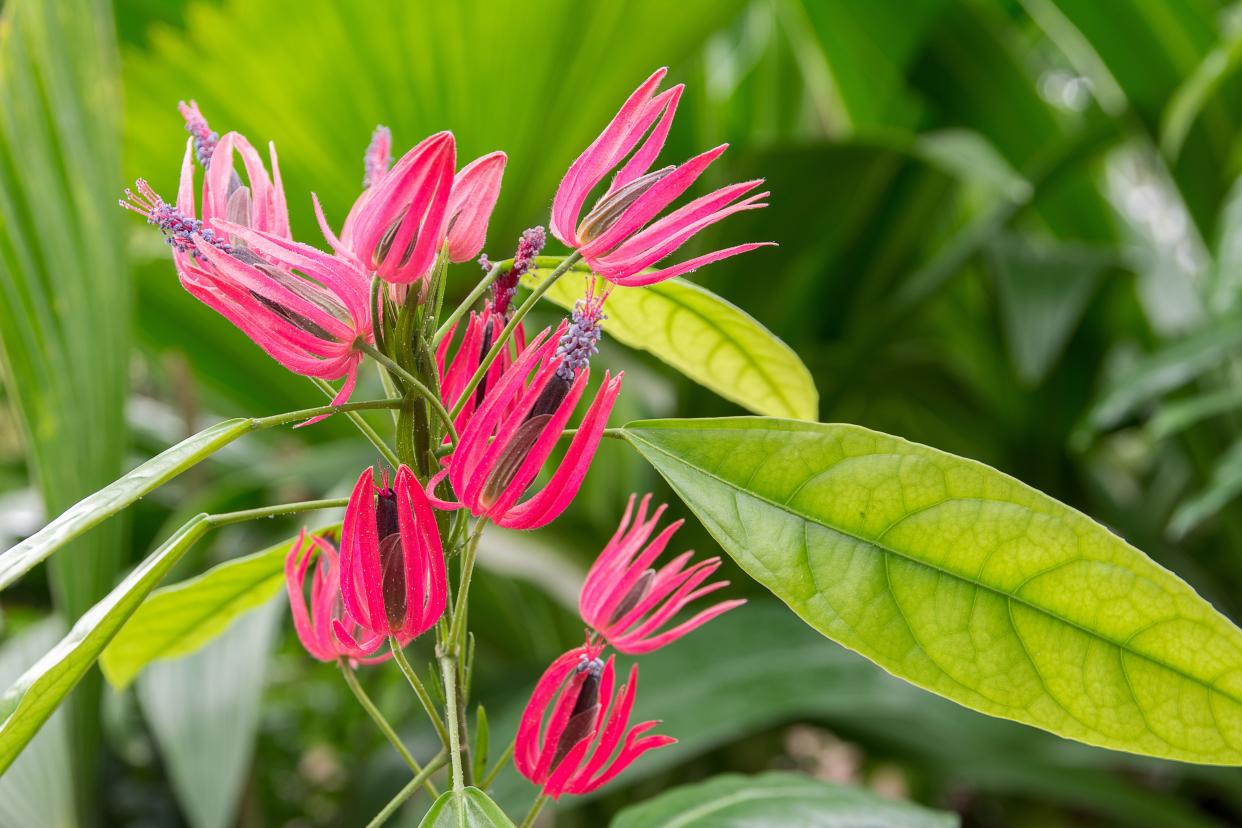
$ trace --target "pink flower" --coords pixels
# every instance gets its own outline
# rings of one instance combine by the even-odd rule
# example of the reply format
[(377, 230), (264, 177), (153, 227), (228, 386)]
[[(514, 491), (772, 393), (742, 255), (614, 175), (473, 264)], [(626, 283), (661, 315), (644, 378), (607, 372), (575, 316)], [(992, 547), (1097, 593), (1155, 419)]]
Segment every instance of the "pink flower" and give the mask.
[(401, 285), (413, 283), (430, 273), (444, 239), (455, 160), (455, 143), (451, 132), (440, 132), (425, 139), (404, 155), (390, 170), (382, 171), (389, 139), (384, 133), (374, 138), (367, 154), (367, 188), (354, 203), (338, 238), (329, 227), (316, 198), (315, 205), (321, 228), (330, 245), (340, 255), (353, 259), (388, 282)]
[[(682, 195), (726, 148), (723, 144), (680, 165), (648, 171), (664, 144), (684, 86), (680, 84), (658, 95), (654, 93), (668, 70), (660, 68), (631, 95), (608, 126), (572, 164), (560, 184), (552, 205), (551, 232), (565, 244), (578, 250), (591, 269), (616, 285), (633, 286), (652, 284), (694, 270), (701, 266), (772, 243), (748, 243), (719, 250), (649, 273), (641, 272), (674, 252), (697, 233), (733, 213), (763, 207), (767, 192), (746, 195), (763, 183), (761, 179), (730, 185), (690, 202), (662, 218), (656, 219), (675, 199)], [(605, 193), (583, 219), (579, 217), (587, 197), (610, 171), (621, 166)]]
[(567, 652), (554, 661), (540, 679), (525, 710), (516, 735), (514, 761), (519, 772), (554, 800), (565, 793), (583, 795), (608, 783), (644, 752), (675, 743), (677, 739), (662, 735), (643, 736), (659, 722), (646, 721), (626, 730), (635, 696), (638, 668), (632, 665), (627, 682), (614, 697), (614, 660), (611, 656), (606, 663), (598, 659), (602, 647), (587, 645)]
[[(245, 187), (236, 187), (226, 200), (218, 175), (230, 173), (234, 132), (219, 141), (204, 190), (204, 208), (211, 221), (194, 218), (193, 180), (191, 148), (187, 146), (177, 207), (168, 204), (142, 179), (120, 205), (141, 214), (163, 231), (172, 251), (181, 282), (186, 290), (235, 324), (270, 356), (295, 373), (327, 380), (346, 379), (332, 405), (346, 401), (352, 392), (362, 354), (352, 346), (357, 340), (372, 341), (368, 281), (356, 265), (288, 239), (282, 199), (260, 186), (263, 199), (252, 202)], [(224, 218), (225, 214), (248, 221), (247, 225)]]
[(390, 635), (403, 645), (431, 628), (443, 615), (448, 597), (445, 562), (434, 511), (410, 469), (404, 465), (398, 467), (393, 486), (389, 488), (386, 474), (379, 487), (373, 484), (373, 471), (369, 466), (360, 476), (348, 503), (342, 529), (340, 589), (347, 615), (366, 636), (360, 643), (345, 623), (336, 621), (333, 628), (343, 645), (371, 651)]
[(466, 507), (475, 515), (509, 528), (530, 529), (544, 525), (559, 515), (574, 498), (588, 469), (619, 391), (623, 375), (611, 379), (608, 373), (573, 438), (563, 460), (543, 489), (524, 501), (519, 502), (550, 455), (584, 391), (589, 377), (587, 359), (598, 337), (598, 318), (583, 317), (576, 311), (574, 324), (558, 328), (559, 338), (550, 337), (547, 328), (534, 339), (489, 390), (467, 424), (452, 455), (442, 461), (448, 467), (430, 480), (428, 492), (447, 474), (460, 503), (436, 501), (437, 506), (447, 509)]
[[(291, 546), (285, 562), (286, 585), (295, 629), (299, 639), (309, 654), (318, 660), (327, 662), (345, 658), (358, 663), (373, 664), (390, 657), (390, 653), (368, 658), (378, 645), (363, 638), (364, 646), (346, 646), (335, 635), (333, 623), (342, 623), (351, 633), (351, 641), (361, 638), (356, 625), (344, 613), (339, 586), (340, 571), (338, 550), (329, 539), (316, 535), (308, 535), (304, 529), (295, 543)], [(310, 591), (310, 608), (308, 612), (304, 586), (309, 567), (317, 555), (318, 563), (312, 576)]]
[[(436, 355), (440, 379), (440, 393), (446, 407), (452, 408), (506, 324), (505, 317), (494, 310), (491, 302), (487, 302), (481, 313), (471, 312), (460, 343), (450, 360), (449, 349), (458, 325), (454, 325), (438, 346)], [(515, 352), (519, 355), (525, 346), (523, 329), (520, 324), (514, 331), (513, 348), (506, 347), (492, 364), (455, 419), (455, 428), (461, 432), (485, 397), (488, 389), (496, 385), (515, 359)]]
[(182, 282), (188, 291), (235, 324), (269, 355), (294, 373), (330, 380), (346, 378), (332, 405), (343, 403), (352, 393), (363, 354), (353, 346), (356, 341), (373, 342), (367, 281), (354, 265), (305, 245), (226, 222), (217, 222), (217, 226), (237, 242), (225, 249), (196, 236), (194, 254), (182, 267)]
[(364, 170), (363, 189), (367, 190), (381, 179), (388, 171), (391, 161), (391, 133), (387, 126), (377, 125), (364, 155)]
[(579, 606), (581, 617), (613, 647), (624, 653), (639, 654), (650, 652), (678, 639), (732, 608), (744, 604), (746, 600), (731, 600), (717, 603), (670, 630), (659, 632), (660, 628), (690, 603), (728, 585), (728, 580), (699, 586), (721, 566), (719, 556), (704, 560), (687, 567), (693, 553), (685, 551), (656, 571), (652, 566), (683, 521), (677, 521), (669, 525), (651, 542), (647, 543), (666, 506), (659, 506), (649, 520), (645, 520), (651, 495), (645, 495), (633, 523), (634, 495), (630, 499), (618, 529), (589, 571), (580, 595)]
[(484, 244), (488, 222), (498, 198), (507, 158), (506, 153), (497, 151), (478, 158), (458, 172), (453, 182), (446, 225), (446, 241), (449, 261), (456, 263), (468, 261), (478, 256)]

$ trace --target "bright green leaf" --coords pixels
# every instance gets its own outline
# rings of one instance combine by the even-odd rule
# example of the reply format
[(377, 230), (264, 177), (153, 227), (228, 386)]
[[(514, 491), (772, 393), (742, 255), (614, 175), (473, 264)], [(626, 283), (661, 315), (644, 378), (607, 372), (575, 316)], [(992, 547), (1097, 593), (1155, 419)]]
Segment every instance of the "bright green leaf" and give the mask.
[(91, 668), (102, 650), (151, 591), (183, 555), (211, 527), (206, 515), (198, 515), (179, 529), (103, 599), (81, 617), (66, 636), (0, 697), (0, 714), (5, 717), (0, 726), (0, 774), (8, 767), (64, 698)]
[(1090, 744), (1184, 761), (1242, 765), (1242, 633), (1176, 577), (1091, 519), (984, 465), (858, 427), (751, 418), (641, 421), (624, 428), (629, 441), (654, 465), (737, 562), (818, 630), (910, 682), (982, 712), (1023, 722)]
[[(796, 353), (747, 313), (704, 288), (684, 280), (672, 280), (644, 287), (614, 289), (605, 304), (604, 332), (627, 346), (648, 351), (691, 379), (752, 412), (810, 420), (818, 418), (818, 395), (811, 374)], [(567, 310), (585, 295), (585, 274), (580, 278), (571, 273), (561, 278), (544, 296)], [(548, 269), (534, 271), (541, 278), (547, 276)]]
[(951, 828), (959, 824), (956, 816), (885, 798), (865, 789), (828, 782), (797, 774), (773, 772), (750, 777), (732, 774), (717, 776), (704, 782), (675, 788), (647, 801), (622, 810), (611, 824), (611, 828), (782, 828), (796, 825), (802, 828)]
[[(126, 687), (151, 661), (180, 657), (194, 652), (222, 633), (239, 616), (263, 604), (283, 588), (284, 562), (292, 541), (284, 541), (259, 552), (223, 563), (194, 578), (157, 591), (142, 605), (100, 657), (100, 666), (109, 682), (118, 689)], [(315, 530), (319, 534), (336, 529), (335, 525)]]
[(254, 422), (248, 419), (232, 419), (216, 424), (168, 449), (107, 486), (79, 501), (38, 532), (0, 555), (0, 589), (7, 587), (66, 543), (115, 514), (253, 428)]
[(474, 787), (467, 787), (459, 794), (454, 791), (446, 791), (433, 804), (420, 824), (420, 828), (513, 828), (513, 824), (499, 807), (482, 791)]

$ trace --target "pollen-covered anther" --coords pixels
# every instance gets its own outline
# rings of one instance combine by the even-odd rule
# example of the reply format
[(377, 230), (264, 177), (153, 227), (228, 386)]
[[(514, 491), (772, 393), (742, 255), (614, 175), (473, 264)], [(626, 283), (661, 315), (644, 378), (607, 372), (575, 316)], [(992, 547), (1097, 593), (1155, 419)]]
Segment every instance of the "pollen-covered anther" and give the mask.
[(199, 255), (193, 240), (197, 237), (227, 253), (231, 253), (231, 246), (211, 229), (204, 226), (201, 220), (188, 217), (166, 202), (157, 194), (145, 179), (138, 179), (135, 184), (135, 190), (125, 189), (125, 198), (118, 201), (119, 206), (144, 216), (150, 225), (157, 226), (165, 236), (165, 242), (179, 252), (188, 253), (197, 259)]
[(391, 148), (392, 144), (391, 133), (388, 127), (381, 125), (377, 125), (366, 150), (364, 158), (364, 176), (362, 184), (364, 189), (368, 189), (379, 181), (388, 171), (391, 161)]
[(211, 158), (219, 141), (219, 134), (211, 129), (195, 101), (191, 100), (188, 104), (184, 101), (179, 102), (178, 109), (185, 120), (185, 128), (192, 136), (195, 150), (195, 154), (201, 166), (205, 169), (209, 168)]
[(593, 300), (578, 300), (572, 313), (570, 323), (558, 343), (556, 355), (563, 359), (557, 370), (557, 376), (567, 381), (572, 381), (578, 371), (587, 366), (591, 357), (598, 352), (598, 343), (601, 336), (600, 323), (608, 317), (601, 312), (601, 303)]

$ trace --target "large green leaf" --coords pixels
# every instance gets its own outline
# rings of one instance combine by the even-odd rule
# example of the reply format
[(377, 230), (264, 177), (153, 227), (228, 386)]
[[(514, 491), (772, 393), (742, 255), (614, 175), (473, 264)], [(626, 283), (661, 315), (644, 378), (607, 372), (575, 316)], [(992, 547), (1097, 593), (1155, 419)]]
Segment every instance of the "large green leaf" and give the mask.
[[(644, 287), (616, 288), (605, 302), (604, 332), (626, 345), (650, 352), (691, 379), (755, 413), (815, 421), (818, 415), (818, 396), (812, 376), (796, 353), (746, 312), (700, 286), (683, 280), (673, 280)], [(544, 296), (567, 310), (585, 295), (587, 275), (565, 274)], [(538, 280), (547, 276), (548, 269), (536, 270)]]
[(737, 562), (819, 631), (868, 657), (899, 677), (975, 709), (1103, 747), (1199, 763), (1242, 765), (1242, 633), (1176, 577), (1085, 516), (986, 466), (858, 427), (751, 418), (643, 421), (624, 428), (627, 438), (660, 472)]
[(885, 798), (865, 789), (828, 782), (797, 774), (773, 772), (755, 776), (721, 775), (703, 782), (673, 789), (643, 803), (626, 808), (611, 822), (611, 828), (783, 828), (788, 825), (803, 828), (950, 828), (959, 824), (956, 816)]
[(137, 694), (160, 751), (172, 786), (192, 828), (227, 828), (237, 824), (240, 799), (248, 780), (260, 718), (261, 700), (284, 605), (276, 600), (238, 619), (224, 634), (192, 655), (154, 665), (137, 683)]
[[(756, 600), (715, 620), (706, 628), (656, 652), (641, 657), (640, 687), (630, 721), (662, 720), (658, 731), (676, 736), (678, 745), (646, 754), (602, 792), (636, 785), (748, 738), (796, 722), (822, 724), (843, 738), (867, 747), (874, 762), (896, 760), (938, 791), (960, 791), (964, 781), (974, 792), (1027, 801), (1055, 804), (1097, 817), (1102, 823), (1147, 828), (1215, 826), (1172, 793), (1145, 788), (1142, 780), (1152, 773), (1173, 774), (1170, 764), (1072, 743), (1011, 721), (983, 716), (894, 678), (856, 654), (828, 641), (775, 600)], [(497, 742), (512, 738), (528, 695), (505, 681), (498, 690), (491, 729)], [(530, 800), (530, 784), (509, 766), (498, 776), (491, 795), (514, 814)], [(1208, 776), (1218, 769), (1184, 766), (1178, 770)], [(591, 796), (561, 800), (557, 808), (565, 810)], [(1230, 786), (1228, 771), (1220, 775), (1224, 787)], [(721, 656), (721, 642), (727, 642), (728, 658)], [(1133, 772), (1116, 774), (1119, 765)]]
[[(27, 828), (34, 825), (45, 825), (57, 828), (74, 828), (78, 824), (74, 816), (74, 784), (68, 711), (58, 711), (50, 720), (21, 756), (0, 778), (0, 828)], [(59, 618), (50, 617), (25, 629), (5, 642), (0, 651), (0, 687), (15, 680), (63, 636), (66, 626)]]
[[(221, 634), (241, 615), (263, 604), (279, 591), (284, 582), (283, 567), (291, 542), (285, 541), (258, 552), (223, 563), (194, 578), (157, 591), (140, 607), (100, 657), (100, 666), (109, 682), (117, 688), (125, 688), (152, 660), (176, 658), (192, 653)], [(336, 527), (314, 530), (319, 534)]]
[[(123, 409), (128, 383), (131, 289), (120, 233), (121, 212), (115, 207), (120, 170), (120, 79), (110, 2), (101, 0), (79, 3), (11, 0), (0, 11), (0, 369), (16, 411), (31, 476), (38, 485), (47, 513), (55, 513), (119, 474), (127, 443)], [(119, 522), (78, 541), (48, 570), (53, 596), (62, 614), (70, 621), (83, 613), (112, 585), (124, 545), (125, 527)], [(99, 683), (92, 679), (78, 693), (71, 730), (80, 810), (85, 818), (94, 810), (99, 740)]]
[(0, 699), (0, 716), (4, 716), (0, 729), (0, 774), (8, 767), (65, 697), (89, 670), (103, 649), (138, 606), (181, 557), (210, 527), (208, 516), (200, 514), (179, 529), (103, 599), (83, 615), (64, 638), (10, 687)]
[(117, 480), (71, 506), (38, 532), (14, 546), (0, 557), (0, 589), (7, 587), (62, 546), (123, 509), (253, 428), (255, 421), (248, 419), (234, 419), (218, 423), (168, 449)]
[(468, 787), (459, 793), (451, 790), (443, 793), (433, 804), (420, 824), (420, 828), (513, 828), (513, 824), (499, 807), (482, 791), (474, 787)]

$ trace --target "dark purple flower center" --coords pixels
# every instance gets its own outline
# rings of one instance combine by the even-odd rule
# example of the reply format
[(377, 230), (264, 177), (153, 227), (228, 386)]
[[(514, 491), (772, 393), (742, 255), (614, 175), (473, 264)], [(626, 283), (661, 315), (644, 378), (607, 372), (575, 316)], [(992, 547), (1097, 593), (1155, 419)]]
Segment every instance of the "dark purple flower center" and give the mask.
[(600, 711), (599, 696), (601, 676), (604, 666), (603, 662), (598, 658), (588, 659), (584, 654), (575, 672), (587, 674), (577, 689), (577, 695), (568, 721), (557, 742), (551, 768), (556, 768), (569, 752), (584, 739), (589, 738), (594, 731)]
[(398, 516), (399, 502), (395, 492), (391, 489), (385, 489), (379, 493), (376, 509), (376, 523), (382, 578), (382, 588), (387, 622), (391, 630), (397, 630), (404, 624), (406, 613), (406, 572), (404, 550), (400, 533)]

